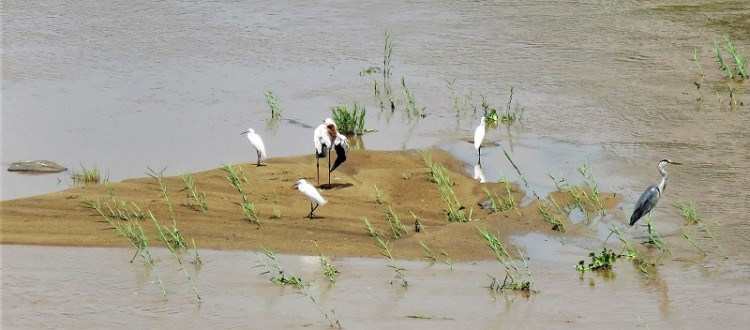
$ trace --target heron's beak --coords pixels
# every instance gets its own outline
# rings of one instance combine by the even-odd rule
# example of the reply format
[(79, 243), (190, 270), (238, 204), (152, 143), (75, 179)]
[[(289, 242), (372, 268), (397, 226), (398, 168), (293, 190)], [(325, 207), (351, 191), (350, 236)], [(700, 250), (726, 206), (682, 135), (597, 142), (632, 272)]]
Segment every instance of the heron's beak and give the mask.
[(241, 135), (249, 133), (247, 132), (249, 131), (245, 131), (241, 133)]
[(675, 162), (673, 161), (669, 163), (672, 164), (677, 165), (681, 165), (684, 163), (679, 162)]
[(291, 188), (297, 188), (298, 187), (298, 183), (296, 183), (292, 185)]

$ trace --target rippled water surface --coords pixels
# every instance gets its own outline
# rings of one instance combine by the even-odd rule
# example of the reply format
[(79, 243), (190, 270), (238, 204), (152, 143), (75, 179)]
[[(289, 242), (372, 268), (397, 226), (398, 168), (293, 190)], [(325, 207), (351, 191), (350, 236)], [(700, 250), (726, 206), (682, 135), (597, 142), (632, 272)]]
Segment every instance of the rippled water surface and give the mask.
[[(73, 4), (41, 1), (17, 1), (2, 3), (2, 197), (6, 200), (69, 188), (70, 172), (31, 176), (4, 171), (14, 160), (49, 159), (74, 169), (95, 165), (113, 181), (145, 175), (146, 167), (169, 166), (167, 174), (216, 168), (225, 162), (253, 162), (255, 155), (239, 133), (251, 126), (263, 136), (271, 157), (309, 153), (311, 128), (329, 115), (330, 106), (358, 101), (368, 108), (366, 126), (378, 130), (362, 138), (366, 149), (406, 149), (441, 146), (467, 162), (468, 173), (476, 160), (468, 140), (479, 120), (471, 108), (457, 115), (449, 80), (457, 98), (479, 107), (482, 94), (493, 107), (504, 110), (512, 86), (515, 104), (524, 108), (522, 123), (488, 131), (482, 161), (488, 180), (521, 179), (502, 153), (505, 148), (529, 181), (529, 189), (541, 194), (556, 189), (548, 174), (563, 175), (573, 183), (581, 182), (577, 168), (590, 160), (601, 190), (612, 189), (624, 198), (612, 218), (624, 222), (641, 190), (658, 179), (655, 163), (664, 156), (686, 164), (670, 168), (670, 188), (653, 215), (669, 239), (681, 242), (681, 218), (669, 204), (694, 201), (705, 222), (711, 225), (730, 258), (725, 261), (715, 247), (706, 260), (696, 260), (689, 246), (660, 269), (658, 279), (647, 281), (622, 264), (615, 280), (579, 278), (570, 268), (585, 251), (560, 252), (564, 265), (548, 260), (535, 275), (543, 294), (526, 298), (488, 295), (481, 287), (492, 264), (462, 265), (455, 271), (408, 263), (415, 284), (405, 291), (386, 285), (390, 272), (380, 261), (342, 259), (343, 267), (352, 272), (326, 292), (321, 278), (312, 286), (347, 326), (386, 327), (455, 327), (458, 323), (490, 328), (510, 321), (521, 327), (610, 324), (609, 316), (623, 328), (645, 323), (653, 327), (738, 326), (749, 301), (734, 290), (750, 285), (748, 270), (750, 177), (749, 90), (743, 82), (726, 83), (717, 67), (712, 46), (727, 34), (744, 54), (750, 54), (750, 9), (746, 2), (642, 1), (451, 2), (437, 1), (398, 3), (373, 1), (323, 2), (122, 2), (80, 1)], [(3, 325), (16, 328), (42, 325), (97, 326), (133, 319), (135, 324), (152, 325), (157, 314), (164, 326), (190, 324), (322, 326), (327, 324), (311, 302), (294, 290), (270, 285), (249, 266), (257, 259), (252, 252), (206, 252), (210, 260), (197, 276), (206, 301), (196, 305), (189, 289), (181, 285), (166, 303), (146, 270), (127, 263), (127, 251), (104, 249), (3, 247)], [(392, 115), (379, 110), (374, 98), (372, 77), (358, 74), (364, 67), (382, 65), (383, 33), (388, 30), (393, 41), (392, 82), (398, 110)], [(427, 117), (410, 121), (403, 116), (401, 76)], [(270, 89), (277, 93), (284, 119), (273, 124), (263, 94)], [(169, 283), (183, 283), (179, 273), (165, 272)], [(586, 250), (598, 250), (598, 242), (574, 242)], [(409, 314), (433, 315), (430, 320), (408, 319)], [(701, 246), (713, 246), (710, 237), (697, 237)], [(695, 51), (704, 77), (691, 59)], [(730, 86), (739, 103), (731, 106)], [(526, 247), (534, 251), (533, 238)]]

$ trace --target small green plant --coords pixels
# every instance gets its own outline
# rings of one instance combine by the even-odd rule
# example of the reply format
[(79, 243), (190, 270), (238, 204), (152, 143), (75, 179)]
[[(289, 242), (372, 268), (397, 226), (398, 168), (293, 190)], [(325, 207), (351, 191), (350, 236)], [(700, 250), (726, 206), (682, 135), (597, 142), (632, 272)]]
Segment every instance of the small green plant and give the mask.
[(387, 202), (383, 196), (382, 195), (377, 186), (378, 185), (374, 185), (375, 195), (376, 193), (375, 199), (377, 203), (382, 205), (383, 204)]
[(434, 263), (437, 259), (434, 254), (431, 250), (426, 244), (421, 241), (418, 241), (420, 245), (425, 253), (424, 259), (430, 262), (430, 263)]
[(266, 103), (267, 103), (271, 111), (271, 118), (274, 119), (281, 119), (281, 110), (278, 104), (277, 98), (275, 93), (274, 92), (269, 90), (265, 94)]
[(446, 213), (446, 219), (451, 222), (464, 222), (469, 220), (471, 216), (467, 216), (464, 211), (465, 207), (462, 206), (452, 187), (456, 183), (453, 183), (447, 173), (447, 170), (442, 166), (432, 161), (431, 157), (426, 153), (422, 156), (428, 168), (429, 174), (432, 181), (438, 184), (441, 198), (446, 204), (447, 208)]
[(562, 232), (566, 232), (566, 229), (557, 215), (557, 214), (552, 213), (546, 205), (542, 204), (543, 205), (539, 205), (538, 209), (545, 221), (552, 225), (552, 230), (554, 230)]
[(600, 193), (598, 188), (598, 184), (594, 178), (593, 169), (590, 158), (587, 157), (587, 162), (578, 168), (578, 172), (582, 175), (585, 184), (588, 186), (591, 193), (586, 195), (587, 198), (592, 206), (595, 206), (600, 212), (604, 212), (603, 205), (600, 198)]
[(387, 267), (393, 268), (396, 274), (393, 280), (388, 283), (392, 285), (395, 283), (393, 282), (397, 282), (404, 288), (408, 288), (408, 282), (405, 277), (403, 273), (405, 269), (399, 266), (391, 250), (391, 245), (389, 241), (384, 241), (379, 237), (375, 237), (377, 241), (377, 246), (383, 250), (380, 254), (390, 259), (391, 264)]
[(707, 254), (698, 244), (687, 232), (688, 231), (683, 230), (682, 235), (683, 233), (683, 237), (687, 239), (691, 244), (694, 248), (696, 248), (699, 252), (705, 256), (707, 256)]
[[(184, 266), (179, 254), (184, 245), (184, 239), (182, 239), (182, 235), (177, 232), (176, 228), (171, 230), (165, 226), (160, 225), (151, 211), (148, 211), (149, 215), (153, 222), (155, 228), (156, 228), (160, 238), (166, 245), (169, 250), (170, 251), (189, 281), (198, 300), (202, 299), (188, 271)], [(183, 241), (177, 242), (176, 240), (178, 236)]]
[(496, 127), (500, 119), (495, 108), (491, 107), (488, 102), (484, 94), (480, 93), (481, 100), (481, 106), (483, 110), (483, 115), (485, 118), (485, 122), (492, 127)]
[(273, 219), (279, 220), (282, 219), (282, 214), (280, 210), (275, 208), (273, 209), (273, 213), (270, 218)]
[(672, 254), (671, 250), (667, 246), (663, 240), (658, 232), (653, 227), (653, 222), (649, 213), (646, 217), (647, 232), (648, 240), (643, 244), (651, 244), (655, 246), (660, 250)]
[[(723, 36), (726, 43), (725, 49), (730, 56), (734, 61), (735, 67), (732, 73), (742, 79), (746, 79), (750, 77), (747, 70), (747, 58), (744, 57), (730, 40), (728, 36)], [(728, 78), (732, 78), (731, 76)]]
[(370, 222), (367, 217), (363, 217), (362, 219), (363, 219), (365, 226), (365, 228), (369, 236), (374, 237), (378, 237), (378, 233), (377, 232)]
[(418, 109), (413, 95), (407, 86), (404, 77), (401, 77), (401, 83), (402, 91), (404, 96), (406, 107), (406, 112), (407, 118), (422, 118), (426, 116), (424, 109), (426, 108)]
[(486, 240), (487, 246), (491, 248), (495, 254), (496, 258), (505, 269), (505, 278), (502, 283), (493, 276), (489, 275), (492, 281), (488, 288), (493, 291), (499, 291), (507, 289), (515, 291), (523, 291), (530, 292), (533, 280), (528, 266), (522, 254), (521, 255), (526, 271), (524, 275), (505, 247), (496, 236), (492, 234), (485, 228), (481, 229), (477, 228), (480, 236)]
[(262, 247), (265, 256), (273, 262), (273, 266), (269, 266), (267, 262), (261, 257), (258, 258), (265, 267), (268, 270), (260, 274), (262, 275), (267, 274), (271, 274), (273, 275), (270, 280), (273, 283), (283, 285), (289, 285), (302, 286), (303, 283), (300, 277), (296, 276), (293, 274), (289, 275), (281, 265), (278, 259), (273, 251), (265, 247)]
[(560, 173), (560, 177), (559, 178), (550, 173), (549, 176), (553, 181), (555, 184), (558, 191), (562, 191), (566, 189), (571, 188), (570, 187), (563, 173)]
[(698, 49), (694, 49), (692, 60), (696, 65), (699, 73), (701, 77), (703, 77), (705, 76), (703, 70), (703, 69), (699, 61), (697, 50)]
[(490, 202), (490, 212), (502, 212), (513, 209), (517, 207), (513, 198), (510, 188), (510, 184), (506, 181), (505, 181), (507, 196), (507, 198), (504, 198), (490, 192), (488, 188), (485, 186), (482, 187), (483, 190)]
[[(273, 266), (269, 265), (263, 257), (259, 257), (259, 261), (268, 269), (260, 275), (269, 274), (276, 274), (276, 276), (272, 276), (270, 280), (272, 283), (282, 285), (293, 285), (296, 287), (315, 304), (316, 308), (320, 311), (329, 323), (331, 327), (336, 327), (341, 328), (339, 321), (331, 319), (331, 315), (323, 307), (312, 295), (307, 288), (300, 277), (293, 275), (288, 275), (280, 263), (274, 252), (266, 247), (263, 247), (265, 257), (269, 259), (273, 262)], [(331, 314), (335, 317), (333, 310), (330, 310)]]
[(721, 251), (725, 258), (729, 257), (726, 250), (724, 248), (719, 242), (717, 238), (714, 233), (709, 230), (708, 226), (702, 223), (698, 225), (703, 231), (707, 233), (714, 243), (719, 249)]
[(521, 120), (523, 116), (524, 111), (523, 107), (517, 105), (511, 110), (512, 105), (514, 92), (514, 89), (511, 85), (509, 92), (509, 99), (507, 104), (505, 113), (501, 117), (500, 115), (499, 121), (507, 125), (513, 124)]
[[(98, 169), (95, 165), (90, 169), (85, 168), (82, 164), (81, 166), (81, 172), (73, 171), (71, 176), (72, 182), (73, 180), (74, 185), (89, 184), (97, 184), (102, 182), (102, 178)], [(106, 182), (107, 180), (105, 177), (104, 181)]]
[(364, 118), (367, 110), (356, 102), (354, 102), (351, 112), (348, 107), (344, 105), (335, 106), (331, 108), (332, 113), (332, 117), (338, 128), (341, 133), (351, 135), (362, 135), (367, 131), (364, 127)]
[(259, 226), (261, 223), (257, 214), (253, 203), (250, 202), (247, 194), (242, 189), (243, 182), (248, 182), (242, 171), (241, 166), (237, 165), (237, 171), (232, 164), (228, 163), (221, 169), (228, 173), (226, 177), (235, 188), (241, 194), (241, 202), (235, 202), (240, 208), (248, 221)]
[(584, 260), (580, 260), (578, 264), (576, 265), (576, 269), (581, 272), (581, 275), (587, 271), (611, 270), (613, 265), (616, 261), (618, 257), (616, 253), (604, 246), (602, 252), (598, 255), (594, 252), (589, 252), (589, 257), (591, 257), (591, 261), (587, 266)]
[(700, 218), (696, 211), (696, 207), (694, 202), (687, 203), (674, 203), (673, 206), (682, 212), (682, 215), (686, 221), (686, 225), (693, 225), (697, 224), (700, 220)]
[(194, 239), (192, 238), (191, 238), (193, 246), (194, 256), (193, 261), (192, 263), (196, 265), (198, 267), (199, 267), (204, 264), (203, 263), (201, 256), (199, 255), (197, 247)]
[(613, 233), (623, 244), (623, 245), (620, 251), (619, 257), (622, 258), (630, 259), (637, 264), (638, 268), (645, 277), (650, 278), (649, 264), (639, 250), (636, 249), (620, 230), (618, 227), (613, 224), (610, 228), (610, 237)]
[(452, 271), (454, 269), (452, 261), (452, 260), (448, 254), (445, 250), (441, 249), (441, 256), (442, 254), (445, 258), (444, 259), (444, 263), (448, 265)]
[(397, 239), (406, 234), (406, 226), (402, 223), (400, 219), (391, 205), (388, 205), (388, 209), (385, 214), (386, 219), (389, 223), (391, 230), (393, 238)]
[(198, 192), (194, 182), (191, 175), (185, 171), (179, 173), (185, 184), (188, 192), (188, 200), (186, 204), (189, 207), (199, 211), (205, 214), (208, 209), (205, 200), (206, 192)]
[(316, 247), (319, 253), (320, 263), (324, 271), (325, 275), (331, 283), (335, 283), (336, 277), (340, 272), (336, 267), (329, 262), (328, 258), (324, 256), (317, 242), (315, 242)]

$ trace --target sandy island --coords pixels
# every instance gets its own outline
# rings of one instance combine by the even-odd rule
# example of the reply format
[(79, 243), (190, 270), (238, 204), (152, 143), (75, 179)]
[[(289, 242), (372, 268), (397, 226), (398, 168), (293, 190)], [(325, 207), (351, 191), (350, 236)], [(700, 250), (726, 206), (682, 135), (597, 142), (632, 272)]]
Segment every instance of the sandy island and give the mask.
[[(192, 174), (197, 190), (204, 193), (208, 211), (204, 214), (190, 206), (185, 184), (179, 176), (165, 178), (172, 201), (179, 230), (188, 240), (194, 239), (198, 248), (260, 250), (265, 247), (277, 252), (308, 255), (319, 254), (315, 241), (325, 255), (332, 256), (379, 257), (382, 251), (365, 229), (363, 218), (367, 218), (384, 239), (392, 243), (394, 256), (401, 259), (422, 259), (425, 254), (419, 242), (423, 242), (437, 255), (444, 250), (455, 262), (495, 258), (476, 228), (486, 228), (504, 240), (511, 235), (535, 231), (551, 235), (561, 235), (541, 216), (538, 207), (545, 200), (536, 200), (518, 209), (490, 214), (477, 206), (477, 202), (487, 199), (483, 186), (500, 196), (507, 196), (505, 183), (480, 183), (465, 173), (466, 165), (439, 148), (425, 151), (435, 162), (445, 167), (450, 177), (455, 183), (455, 193), (467, 210), (472, 209), (470, 222), (447, 222), (445, 215), (446, 204), (441, 200), (438, 185), (431, 181), (422, 154), (415, 151), (372, 151), (352, 150), (347, 162), (332, 173), (332, 189), (323, 190), (322, 194), (329, 202), (315, 211), (316, 219), (306, 219), (310, 206), (308, 200), (292, 186), (300, 177), (316, 184), (315, 155), (267, 159), (260, 168), (253, 163), (240, 164), (248, 181), (242, 186), (260, 217), (260, 226), (247, 221), (238, 205), (242, 197), (227, 179), (227, 173), (220, 168)], [(77, 246), (131, 246), (126, 239), (119, 236), (110, 223), (95, 211), (84, 206), (84, 201), (91, 200), (113, 204), (109, 191), (102, 184), (93, 184), (44, 195), (0, 202), (2, 217), (0, 244), (23, 244)], [(172, 226), (170, 211), (155, 179), (149, 177), (127, 180), (110, 184), (116, 200), (136, 204), (145, 212), (150, 209), (161, 224)], [(394, 238), (385, 215), (390, 205), (406, 227), (408, 232), (400, 238)], [(141, 220), (152, 245), (160, 245), (150, 219)], [(587, 233), (585, 227), (571, 225), (568, 219), (561, 217), (568, 231), (565, 235)], [(607, 209), (614, 207), (619, 199), (609, 194), (601, 193), (601, 199)], [(513, 199), (521, 201), (525, 193), (512, 183)], [(558, 192), (554, 199), (562, 205), (568, 202), (567, 193)], [(383, 205), (376, 202), (375, 184), (386, 201)], [(415, 231), (415, 220), (412, 211), (424, 227), (419, 233)], [(328, 183), (324, 170), (320, 181)]]

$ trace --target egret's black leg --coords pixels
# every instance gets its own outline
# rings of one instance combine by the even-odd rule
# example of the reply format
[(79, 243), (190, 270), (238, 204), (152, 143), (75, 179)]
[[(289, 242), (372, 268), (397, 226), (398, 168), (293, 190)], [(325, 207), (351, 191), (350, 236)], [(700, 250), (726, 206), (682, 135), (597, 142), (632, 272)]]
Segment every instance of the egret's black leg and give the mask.
[(316, 204), (315, 207), (313, 207), (313, 203), (311, 201), (311, 209), (310, 213), (308, 217), (309, 219), (313, 219), (314, 216), (313, 215), (314, 210), (320, 205)]
[(257, 155), (257, 167), (261, 167), (260, 166), (261, 153), (258, 151), (256, 151)]

